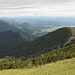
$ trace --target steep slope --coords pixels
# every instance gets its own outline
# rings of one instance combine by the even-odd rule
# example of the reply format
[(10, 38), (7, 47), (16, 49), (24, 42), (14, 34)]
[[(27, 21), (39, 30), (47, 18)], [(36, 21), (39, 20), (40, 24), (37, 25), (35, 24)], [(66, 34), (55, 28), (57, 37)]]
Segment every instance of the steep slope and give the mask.
[(22, 47), (23, 46), (27, 45), (31, 40), (31, 39), (26, 36), (22, 34), (17, 32), (13, 32), (11, 29), (10, 31), (6, 31), (0, 32), (0, 57), (9, 56), (7, 55), (13, 56), (17, 55), (18, 57), (17, 52), (20, 54), (19, 51)]
[[(28, 55), (32, 55), (35, 56), (39, 54), (47, 52), (57, 48), (63, 47), (69, 45), (73, 43), (75, 43), (74, 39), (75, 41), (75, 35), (74, 31), (75, 33), (75, 28), (63, 27), (65, 28), (61, 28), (57, 30), (47, 34), (47, 35), (41, 37), (35, 40), (29, 45), (27, 49), (28, 53)], [(25, 49), (25, 51), (26, 51), (26, 50)]]

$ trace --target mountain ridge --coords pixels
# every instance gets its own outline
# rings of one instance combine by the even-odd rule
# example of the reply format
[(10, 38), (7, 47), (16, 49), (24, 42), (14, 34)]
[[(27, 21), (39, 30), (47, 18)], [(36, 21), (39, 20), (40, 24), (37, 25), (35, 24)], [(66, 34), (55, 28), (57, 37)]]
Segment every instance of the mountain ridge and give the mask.
[(70, 45), (75, 43), (75, 36), (74, 31), (75, 33), (75, 28), (69, 27), (63, 27), (65, 28), (61, 28), (47, 34), (36, 39), (32, 41), (29, 41), (31, 42), (26, 45), (25, 44), (21, 45), (22, 47), (16, 50), (12, 50), (12, 52), (11, 54), (9, 50), (7, 50), (8, 53), (6, 53), (7, 57), (9, 53), (10, 55), (10, 56), (19, 57), (25, 56), (26, 57), (33, 57), (37, 56), (41, 54), (43, 54), (47, 52), (49, 52), (57, 48), (59, 48)]
[[(73, 44), (74, 42), (75, 44), (74, 39), (75, 41), (75, 37), (73, 33), (72, 28), (68, 27), (63, 27), (65, 28), (61, 28), (55, 31), (49, 33), (36, 39), (29, 45), (27, 49), (28, 53), (28, 55), (32, 55), (35, 56), (46, 52), (50, 51), (54, 49), (59, 48)], [(51, 49), (49, 50), (47, 51), (47, 49)], [(74, 29), (75, 31), (75, 28)], [(72, 37), (73, 37), (73, 38), (72, 39)], [(70, 40), (70, 38), (71, 38), (71, 39)]]

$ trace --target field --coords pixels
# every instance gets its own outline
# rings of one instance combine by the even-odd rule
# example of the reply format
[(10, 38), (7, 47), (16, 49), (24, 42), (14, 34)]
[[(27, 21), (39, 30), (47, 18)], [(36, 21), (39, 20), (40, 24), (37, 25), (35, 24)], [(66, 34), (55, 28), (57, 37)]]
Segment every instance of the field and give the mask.
[(73, 59), (64, 60), (52, 63), (45, 65), (36, 67), (29, 69), (16, 69), (4, 70), (0, 70), (0, 75), (75, 75), (75, 58), (71, 58)]

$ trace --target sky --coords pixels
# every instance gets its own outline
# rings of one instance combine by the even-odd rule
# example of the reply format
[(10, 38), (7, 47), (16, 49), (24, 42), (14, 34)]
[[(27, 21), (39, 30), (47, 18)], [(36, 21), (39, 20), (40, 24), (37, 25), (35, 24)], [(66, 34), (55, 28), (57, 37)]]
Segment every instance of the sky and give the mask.
[(75, 16), (75, 0), (0, 0), (0, 17), (13, 16)]

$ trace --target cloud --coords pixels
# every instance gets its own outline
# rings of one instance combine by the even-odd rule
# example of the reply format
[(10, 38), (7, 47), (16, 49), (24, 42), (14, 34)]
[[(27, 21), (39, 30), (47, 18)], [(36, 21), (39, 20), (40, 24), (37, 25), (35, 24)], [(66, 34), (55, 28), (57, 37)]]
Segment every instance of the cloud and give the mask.
[(0, 0), (0, 16), (27, 16), (40, 15), (44, 15), (47, 16), (45, 15), (55, 16), (59, 16), (63, 15), (64, 16), (75, 15), (75, 0)]

